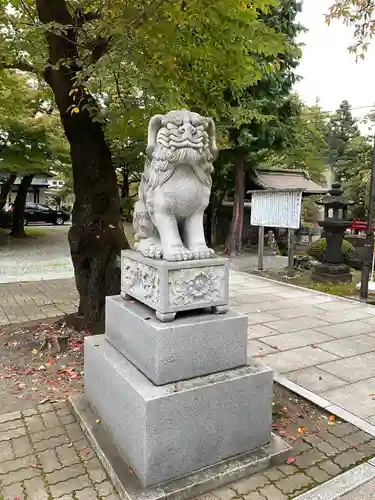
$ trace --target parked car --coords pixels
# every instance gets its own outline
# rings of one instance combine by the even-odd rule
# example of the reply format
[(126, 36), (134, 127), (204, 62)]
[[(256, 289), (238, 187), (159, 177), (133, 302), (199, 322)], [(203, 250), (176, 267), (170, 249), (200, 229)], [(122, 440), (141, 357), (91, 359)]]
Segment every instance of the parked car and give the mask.
[[(54, 224), (55, 225), (62, 225), (70, 219), (70, 215), (67, 211), (61, 210), (56, 210), (46, 205), (39, 204), (33, 203), (28, 203), (25, 205), (24, 220), (24, 224), (41, 222)], [(13, 212), (15, 206), (11, 205), (9, 209), (10, 212)]]

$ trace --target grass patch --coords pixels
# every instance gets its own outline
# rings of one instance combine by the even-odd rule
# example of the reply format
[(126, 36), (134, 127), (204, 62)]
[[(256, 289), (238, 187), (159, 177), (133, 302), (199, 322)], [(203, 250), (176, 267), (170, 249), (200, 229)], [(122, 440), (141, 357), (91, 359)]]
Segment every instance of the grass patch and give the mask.
[(24, 227), (25, 231), (26, 237), (35, 238), (41, 238), (45, 236), (46, 236), (46, 231), (42, 229), (35, 227)]
[(340, 284), (315, 282), (312, 277), (312, 271), (307, 271), (300, 273), (296, 273), (294, 277), (288, 277), (286, 270), (281, 271), (271, 270), (267, 270), (254, 272), (254, 274), (259, 275), (278, 281), (313, 290), (320, 292), (342, 297), (349, 297), (354, 298), (359, 296), (359, 293), (356, 287), (361, 278), (361, 271), (352, 269), (351, 272), (353, 278), (351, 283), (338, 283)]
[(293, 284), (314, 290), (338, 296), (352, 296), (358, 294), (356, 287), (357, 284), (360, 280), (361, 276), (360, 271), (356, 270), (352, 270), (353, 279), (351, 283), (322, 283), (313, 281), (311, 273), (302, 274), (294, 278), (291, 282)]

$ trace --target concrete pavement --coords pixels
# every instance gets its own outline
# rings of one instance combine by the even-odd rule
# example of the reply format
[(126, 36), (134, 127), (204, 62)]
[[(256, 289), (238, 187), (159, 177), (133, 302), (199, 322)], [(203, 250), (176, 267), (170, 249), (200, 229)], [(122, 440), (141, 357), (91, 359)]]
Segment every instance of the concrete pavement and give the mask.
[(230, 295), (232, 308), (248, 315), (249, 354), (259, 357), (276, 371), (276, 380), (290, 382), (288, 387), (294, 390), (300, 388), (299, 393), (331, 412), (347, 419), (344, 409), (371, 426), (366, 430), (375, 430), (375, 386), (375, 307), (357, 302), (305, 289), (287, 285), (244, 273), (232, 272), (230, 284)]
[[(291, 286), (244, 273), (232, 270), (230, 281), (230, 300), (232, 308), (248, 315), (249, 353), (275, 369), (275, 380), (368, 433), (367, 440), (375, 436), (375, 307), (309, 290)], [(54, 280), (41, 282), (0, 284), (0, 324), (14, 323), (58, 315), (75, 310), (78, 299), (73, 280)], [(311, 485), (310, 464), (304, 474), (291, 468), (273, 472), (278, 476), (277, 482), (264, 476), (253, 479), (241, 498), (251, 499), (292, 498), (298, 490)], [(344, 500), (373, 498), (374, 482), (370, 481), (353, 492), (342, 496)], [(209, 500), (235, 497), (238, 492), (230, 489), (204, 496), (202, 500)], [(97, 498), (103, 496), (92, 482), (83, 488), (91, 488), (87, 497)], [(27, 487), (29, 480), (39, 484), (27, 467), (29, 475), (23, 481), (21, 494)], [(319, 462), (312, 468), (320, 474), (324, 471)], [(278, 481), (286, 483), (285, 492)], [(296, 485), (293, 481), (301, 481), (301, 486)], [(286, 473), (294, 477), (288, 480)], [(356, 448), (348, 451), (355, 454)], [(352, 465), (358, 462), (353, 457)], [(47, 489), (46, 493), (48, 497), (51, 491)], [(267, 480), (272, 483), (268, 488)], [(47, 497), (43, 495), (34, 498)]]
[(36, 282), (24, 282), (0, 284), (0, 327), (15, 324), (51, 317), (61, 316), (67, 314), (77, 311), (78, 301), (78, 294), (73, 279), (59, 279)]
[[(289, 388), (302, 390), (301, 395), (326, 408), (333, 413), (346, 410), (358, 418), (365, 420), (371, 427), (375, 424), (375, 307), (325, 294), (272, 281), (256, 276), (232, 270), (230, 280), (230, 300), (232, 308), (248, 315), (249, 354), (257, 357), (275, 370), (277, 380), (294, 385)], [(0, 284), (0, 325), (4, 325), (55, 316), (76, 311), (78, 299), (73, 279), (36, 282)], [(348, 415), (342, 414), (344, 420)]]
[[(272, 281), (256, 276), (232, 270), (230, 280), (230, 300), (232, 308), (248, 315), (249, 354), (258, 357), (266, 364), (273, 368), (279, 381), (295, 385), (292, 389), (301, 388), (301, 394), (333, 412), (346, 410), (371, 425), (375, 424), (375, 307), (325, 294)], [(78, 298), (73, 279), (36, 282), (0, 284), (0, 325), (4, 325), (55, 316), (73, 312), (77, 309)], [(348, 417), (342, 413), (342, 418)]]

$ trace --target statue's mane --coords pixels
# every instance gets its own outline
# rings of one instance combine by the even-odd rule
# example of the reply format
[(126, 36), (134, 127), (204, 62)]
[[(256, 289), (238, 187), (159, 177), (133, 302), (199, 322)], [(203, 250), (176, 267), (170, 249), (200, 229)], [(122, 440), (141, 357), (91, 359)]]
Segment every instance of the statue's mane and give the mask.
[(182, 164), (186, 164), (190, 165), (198, 179), (205, 185), (211, 188), (212, 183), (211, 174), (213, 170), (212, 162), (205, 159), (201, 161), (190, 161), (187, 159), (184, 161), (169, 160), (165, 154), (163, 159), (160, 153), (157, 147), (151, 160), (147, 159), (143, 176), (143, 180), (145, 183), (147, 189), (155, 189), (156, 187), (160, 187), (170, 179), (178, 166)]

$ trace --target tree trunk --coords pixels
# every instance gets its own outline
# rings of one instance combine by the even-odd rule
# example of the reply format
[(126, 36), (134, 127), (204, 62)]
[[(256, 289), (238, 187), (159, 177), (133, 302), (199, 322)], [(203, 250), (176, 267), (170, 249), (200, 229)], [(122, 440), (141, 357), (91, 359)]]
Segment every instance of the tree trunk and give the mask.
[(6, 180), (0, 187), (0, 211), (3, 210), (6, 204), (8, 196), (16, 179), (16, 174), (10, 174), (8, 178)]
[(243, 224), (244, 218), (245, 172), (244, 166), (245, 162), (245, 158), (243, 152), (236, 152), (234, 158), (235, 180), (235, 193), (232, 214), (232, 218), (229, 233), (227, 238), (225, 252), (232, 256), (238, 255), (242, 253)]
[(124, 165), (122, 171), (122, 176), (123, 178), (121, 188), (121, 197), (122, 199), (130, 197), (129, 196), (129, 174), (128, 170), (127, 165)]
[[(78, 58), (74, 25), (75, 21), (69, 11), (65, 0), (36, 0), (39, 18), (42, 23), (58, 23), (69, 26), (62, 37), (47, 30), (46, 39), (49, 55), (44, 77), (52, 90), (59, 110), (66, 136), (70, 144), (75, 198), (72, 214), (72, 225), (68, 236), (78, 292), (80, 297), (79, 313), (88, 322), (100, 322), (104, 320), (105, 296), (120, 294), (120, 270), (116, 262), (121, 250), (128, 247), (120, 219), (120, 206), (115, 169), (113, 165), (109, 148), (106, 142), (102, 124), (94, 120), (87, 108), (95, 109), (96, 103), (93, 97), (82, 86), (76, 94), (69, 95), (74, 84), (79, 67), (75, 65)], [(71, 111), (79, 100), (81, 104), (79, 112)], [(61, 62), (68, 60), (68, 65)]]
[(24, 230), (24, 214), (27, 195), (33, 179), (34, 173), (29, 175), (25, 175), (22, 179), (18, 189), (14, 204), (13, 213), (13, 219), (11, 235), (12, 237), (21, 238), (27, 237)]

